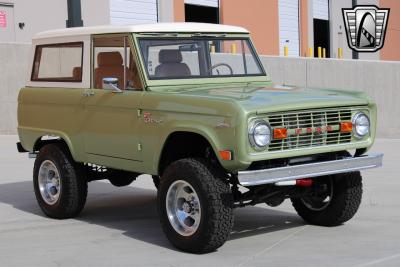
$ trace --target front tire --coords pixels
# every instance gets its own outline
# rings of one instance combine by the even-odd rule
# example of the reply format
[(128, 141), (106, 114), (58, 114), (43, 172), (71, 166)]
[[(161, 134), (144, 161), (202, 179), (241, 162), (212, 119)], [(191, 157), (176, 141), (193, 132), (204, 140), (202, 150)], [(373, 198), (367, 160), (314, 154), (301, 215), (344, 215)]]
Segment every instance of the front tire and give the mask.
[(56, 143), (49, 144), (41, 148), (35, 161), (33, 175), (33, 179), (34, 189), (37, 201), (43, 212), (49, 217), (59, 219), (63, 219), (72, 218), (78, 215), (82, 210), (85, 204), (87, 195), (87, 183), (84, 175), (83, 166), (75, 162), (72, 158), (66, 145)]
[(321, 186), (322, 185), (326, 186), (326, 191), (321, 193), (318, 195), (302, 198), (292, 198), (292, 204), (297, 212), (307, 223), (323, 226), (337, 226), (351, 219), (356, 213), (361, 203), (362, 197), (362, 178), (359, 171), (349, 173), (334, 175), (316, 179), (317, 185)]
[(212, 166), (205, 161), (197, 159), (182, 159), (171, 164), (165, 171), (162, 177), (158, 193), (158, 208), (162, 228), (170, 242), (176, 247), (184, 251), (195, 253), (205, 253), (213, 251), (224, 244), (228, 237), (233, 226), (233, 200), (229, 185), (217, 176)]

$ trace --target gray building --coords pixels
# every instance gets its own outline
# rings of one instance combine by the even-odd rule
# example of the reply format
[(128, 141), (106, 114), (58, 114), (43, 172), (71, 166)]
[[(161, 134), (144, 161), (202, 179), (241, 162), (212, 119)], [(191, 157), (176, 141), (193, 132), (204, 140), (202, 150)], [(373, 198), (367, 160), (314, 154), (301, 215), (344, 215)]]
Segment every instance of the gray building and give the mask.
[(35, 33), (47, 30), (63, 28), (74, 26), (121, 25), (181, 21), (196, 21), (227, 24), (242, 26), (250, 30), (256, 46), (261, 54), (272, 55), (284, 55), (284, 47), (288, 46), (289, 56), (310, 56), (309, 48), (313, 48), (313, 54), (317, 56), (317, 47), (326, 48), (327, 56), (333, 58), (338, 58), (339, 48), (343, 50), (343, 58), (348, 59), (356, 57), (369, 60), (400, 60), (400, 54), (397, 49), (396, 40), (400, 40), (400, 25), (395, 25), (397, 20), (391, 19), (384, 49), (375, 53), (365, 53), (355, 54), (348, 46), (342, 14), (342, 8), (348, 8), (356, 5), (370, 4), (385, 7), (392, 7), (391, 17), (400, 15), (400, 1), (390, 0), (254, 0), (250, 1), (236, 0), (0, 0), (0, 42), (29, 42)]

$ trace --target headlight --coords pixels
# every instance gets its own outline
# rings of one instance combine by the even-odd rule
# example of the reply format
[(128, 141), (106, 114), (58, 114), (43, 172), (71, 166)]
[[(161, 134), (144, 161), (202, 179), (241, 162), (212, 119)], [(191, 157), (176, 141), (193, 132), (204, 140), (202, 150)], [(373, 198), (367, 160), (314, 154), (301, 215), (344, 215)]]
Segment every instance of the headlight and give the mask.
[(254, 148), (259, 149), (266, 147), (270, 142), (271, 140), (271, 130), (269, 124), (265, 121), (261, 120), (255, 122), (250, 126), (248, 134), (249, 134), (249, 141)]
[(360, 138), (364, 137), (370, 133), (370, 121), (367, 115), (362, 112), (358, 112), (360, 113), (356, 113), (352, 120), (353, 126), (353, 131), (355, 136), (359, 138)]

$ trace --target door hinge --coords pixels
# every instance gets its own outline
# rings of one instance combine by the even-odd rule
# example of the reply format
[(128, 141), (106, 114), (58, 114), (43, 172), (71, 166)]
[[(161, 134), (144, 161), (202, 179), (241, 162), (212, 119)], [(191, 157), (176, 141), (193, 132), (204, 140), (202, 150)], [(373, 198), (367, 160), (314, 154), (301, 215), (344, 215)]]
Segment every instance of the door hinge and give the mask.
[(141, 117), (142, 111), (143, 110), (139, 109), (137, 111), (137, 116), (140, 117)]
[(138, 151), (142, 151), (142, 146), (139, 142), (138, 145)]

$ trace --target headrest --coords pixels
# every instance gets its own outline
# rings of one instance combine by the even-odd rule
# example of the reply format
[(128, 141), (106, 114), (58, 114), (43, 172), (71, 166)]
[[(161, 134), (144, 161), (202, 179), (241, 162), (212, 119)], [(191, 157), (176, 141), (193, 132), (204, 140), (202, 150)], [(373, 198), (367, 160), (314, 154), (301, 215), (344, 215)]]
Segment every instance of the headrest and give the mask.
[(182, 61), (182, 56), (181, 51), (174, 49), (164, 49), (159, 51), (159, 62), (162, 63), (181, 63)]
[(121, 54), (118, 52), (100, 52), (97, 57), (98, 66), (100, 67), (109, 66), (120, 66), (123, 64), (123, 60)]
[(72, 75), (75, 80), (77, 80), (81, 79), (82, 75), (82, 68), (80, 67), (74, 67), (73, 69), (73, 73)]

